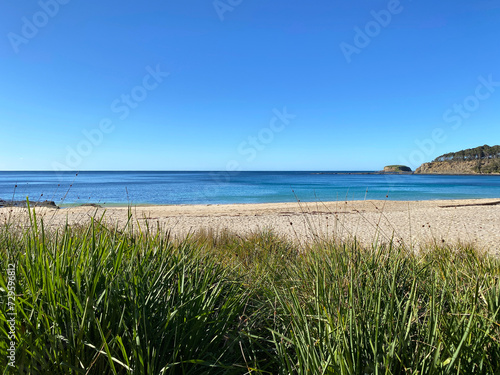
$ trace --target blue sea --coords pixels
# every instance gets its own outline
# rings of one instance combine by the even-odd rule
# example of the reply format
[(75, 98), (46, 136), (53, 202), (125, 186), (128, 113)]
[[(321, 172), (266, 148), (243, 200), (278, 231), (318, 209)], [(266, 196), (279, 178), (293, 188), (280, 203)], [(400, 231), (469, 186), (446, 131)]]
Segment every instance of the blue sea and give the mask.
[(151, 204), (155, 205), (259, 203), (306, 201), (313, 202), (375, 199), (376, 200), (425, 200), (479, 198), (500, 198), (500, 176), (401, 175), (360, 174), (360, 172), (309, 172), (175, 172), (90, 171), (86, 172), (0, 172), (0, 199), (9, 200), (25, 200), (27, 196), (32, 201), (52, 200), (61, 206), (68, 206), (89, 203), (95, 203), (103, 205), (134, 205)]

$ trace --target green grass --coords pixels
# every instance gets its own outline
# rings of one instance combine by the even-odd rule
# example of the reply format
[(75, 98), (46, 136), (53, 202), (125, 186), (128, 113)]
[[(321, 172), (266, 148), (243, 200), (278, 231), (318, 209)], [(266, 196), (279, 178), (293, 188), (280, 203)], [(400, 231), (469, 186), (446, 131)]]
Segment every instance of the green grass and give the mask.
[[(68, 227), (47, 233), (42, 223), (32, 216), (30, 229), (18, 230), (8, 225), (0, 228), (0, 369), (5, 373), (46, 374), (463, 374), (500, 374), (500, 261), (470, 247), (429, 247), (416, 254), (400, 246), (361, 247), (355, 243), (323, 242), (300, 248), (268, 231), (244, 237), (228, 233), (200, 233), (177, 242), (159, 228), (109, 228), (96, 219), (88, 227)], [(7, 263), (16, 263), (16, 370), (7, 366)]]

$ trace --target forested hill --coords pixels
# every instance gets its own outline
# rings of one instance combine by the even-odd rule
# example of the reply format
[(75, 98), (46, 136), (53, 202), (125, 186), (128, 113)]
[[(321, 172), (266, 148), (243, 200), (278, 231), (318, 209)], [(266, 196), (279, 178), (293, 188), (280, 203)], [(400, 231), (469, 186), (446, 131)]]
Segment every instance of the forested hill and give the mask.
[(478, 147), (464, 150), (462, 150), (457, 152), (449, 153), (442, 155), (436, 158), (433, 162), (452, 161), (476, 160), (489, 159), (496, 159), (500, 158), (500, 146), (491, 146), (486, 145)]
[(496, 174), (500, 173), (500, 146), (491, 146), (486, 145), (478, 147), (459, 151), (442, 155), (436, 158), (433, 162), (423, 164), (414, 172), (418, 174)]

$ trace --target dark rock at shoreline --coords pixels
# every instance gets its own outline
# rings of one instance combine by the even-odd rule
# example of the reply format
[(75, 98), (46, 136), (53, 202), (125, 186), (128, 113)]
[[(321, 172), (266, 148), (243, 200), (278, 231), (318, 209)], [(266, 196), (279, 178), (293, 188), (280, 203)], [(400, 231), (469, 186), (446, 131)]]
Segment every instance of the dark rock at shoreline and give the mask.
[[(27, 202), (25, 201), (8, 201), (0, 199), (0, 207), (27, 207)], [(60, 209), (59, 208), (55, 203), (54, 201), (49, 201), (45, 200), (47, 201), (34, 202), (30, 202), (30, 207), (44, 207), (49, 208)]]
[(102, 206), (98, 204), (94, 203), (84, 203), (86, 204), (82, 204), (81, 207), (87, 207), (102, 208)]

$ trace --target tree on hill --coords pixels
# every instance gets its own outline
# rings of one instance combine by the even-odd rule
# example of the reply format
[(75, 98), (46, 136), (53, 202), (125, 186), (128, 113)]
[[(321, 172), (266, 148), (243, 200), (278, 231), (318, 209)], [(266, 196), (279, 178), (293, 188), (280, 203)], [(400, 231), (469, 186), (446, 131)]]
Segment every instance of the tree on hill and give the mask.
[(468, 161), (473, 160), (496, 159), (500, 159), (500, 145), (492, 146), (485, 145), (479, 147), (463, 150), (457, 152), (444, 154), (436, 158), (433, 162), (452, 161)]

